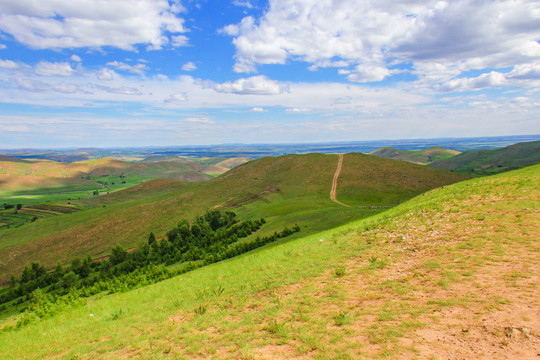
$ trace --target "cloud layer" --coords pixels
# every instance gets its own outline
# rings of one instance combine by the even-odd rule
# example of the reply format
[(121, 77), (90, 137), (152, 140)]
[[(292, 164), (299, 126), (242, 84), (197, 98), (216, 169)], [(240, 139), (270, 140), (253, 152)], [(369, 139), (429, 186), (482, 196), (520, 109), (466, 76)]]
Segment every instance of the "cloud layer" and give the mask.
[(387, 0), (270, 0), (270, 6), (260, 19), (246, 16), (240, 23), (226, 26), (224, 32), (234, 37), (233, 42), (237, 50), (235, 71), (247, 73), (256, 71), (258, 64), (284, 64), (290, 60), (301, 60), (311, 64), (310, 69), (314, 70), (320, 67), (337, 67), (351, 82), (367, 82), (380, 81), (405, 69), (422, 79), (427, 85), (442, 84), (469, 70), (518, 66), (538, 63), (540, 56), (540, 26), (540, 5), (539, 1), (516, 0), (482, 1), (464, 0), (460, 1), (420, 0), (393, 1)]
[(71, 1), (45, 0), (36, 1), (28, 0), (3, 0), (0, 15), (0, 30), (12, 36), (19, 42), (35, 49), (58, 48), (98, 47), (109, 46), (130, 50), (137, 44), (147, 44), (154, 48), (160, 48), (172, 42), (177, 46), (185, 45), (186, 39), (169, 38), (169, 34), (177, 34), (185, 32), (183, 21), (178, 15), (183, 9), (178, 1), (156, 0), (139, 0), (135, 2), (130, 0), (75, 0)]

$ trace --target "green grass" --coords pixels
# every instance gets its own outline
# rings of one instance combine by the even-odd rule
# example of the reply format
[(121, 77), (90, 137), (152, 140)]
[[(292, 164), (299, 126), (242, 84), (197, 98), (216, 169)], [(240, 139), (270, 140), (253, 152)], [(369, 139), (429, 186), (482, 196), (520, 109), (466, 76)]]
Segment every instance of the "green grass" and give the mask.
[[(523, 271), (504, 274), (507, 264), (519, 261), (521, 266), (533, 266), (537, 260), (538, 218), (535, 214), (540, 198), (540, 165), (490, 178), (473, 180), (431, 191), (384, 213), (334, 229), (263, 249), (225, 261), (134, 291), (91, 299), (85, 304), (21, 328), (0, 333), (0, 352), (5, 359), (79, 358), (83, 359), (128, 358), (257, 358), (265, 354), (283, 358), (298, 356), (321, 358), (341, 358), (414, 357), (409, 347), (401, 345), (400, 339), (406, 337), (433, 351), (459, 347), (461, 343), (431, 343), (415, 335), (418, 328), (436, 328), (451, 339), (450, 330), (441, 321), (452, 317), (451, 313), (440, 314), (446, 309), (470, 312), (471, 324), (458, 317), (453, 319), (466, 322), (458, 330), (476, 323), (480, 332), (481, 318), (489, 318), (493, 305), (510, 312), (515, 300), (538, 309), (534, 293), (524, 284), (507, 295), (501, 285), (529, 280)], [(472, 271), (474, 276), (464, 276), (460, 283), (449, 281), (449, 290), (433, 286), (443, 277), (455, 277), (460, 271)], [(505, 255), (499, 255), (496, 248), (507, 243), (512, 244)], [(501, 237), (494, 237), (485, 231), (500, 226)], [(474, 278), (485, 275), (493, 283), (477, 284)], [(488, 183), (496, 193), (496, 198), (484, 192)], [(491, 296), (479, 301), (473, 290)], [(482, 223), (474, 219), (476, 213), (487, 214)], [(346, 269), (342, 276), (335, 275), (338, 264)], [(471, 249), (458, 246), (475, 239)], [(515, 213), (522, 214), (522, 224), (515, 223)], [(15, 319), (4, 319), (3, 325), (13, 323)], [(481, 259), (490, 256), (489, 266)], [(386, 265), (366, 268), (382, 262)], [(516, 196), (518, 187), (522, 195)]]

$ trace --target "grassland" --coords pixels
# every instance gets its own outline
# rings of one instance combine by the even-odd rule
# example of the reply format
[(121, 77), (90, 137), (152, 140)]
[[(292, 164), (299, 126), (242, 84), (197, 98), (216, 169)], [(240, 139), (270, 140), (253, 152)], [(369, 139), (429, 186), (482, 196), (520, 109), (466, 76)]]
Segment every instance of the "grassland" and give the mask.
[(334, 229), (263, 249), (138, 290), (94, 299), (51, 318), (0, 334), (0, 352), (5, 359), (108, 359), (112, 358), (155, 359), (183, 358), (198, 359), (282, 359), (463, 358), (486, 359), (500, 358), (525, 359), (537, 357), (540, 330), (538, 285), (539, 281), (540, 170), (537, 166), (485, 178), (471, 180), (430, 191), (381, 214)]
[(198, 184), (181, 182), (173, 183), (153, 182), (112, 194), (74, 203), (87, 210), (76, 213), (37, 221), (18, 228), (0, 231), (0, 279), (6, 279), (10, 273), (21, 271), (24, 266), (32, 261), (39, 261), (51, 269), (57, 262), (68, 263), (75, 257), (91, 256), (98, 257), (105, 255), (113, 246), (120, 244), (128, 248), (139, 245), (152, 231), (159, 237), (177, 224), (180, 219), (190, 219), (213, 208), (234, 210), (243, 219), (265, 218), (269, 223), (260, 235), (264, 236), (291, 224), (299, 224), (303, 235), (331, 228), (361, 218), (369, 216), (430, 189), (463, 180), (464, 176), (403, 162), (358, 154), (348, 154), (344, 156), (343, 170), (338, 182), (337, 200), (353, 206), (349, 208), (333, 203), (330, 199), (329, 194), (338, 159), (337, 155), (310, 154), (285, 156), (276, 158), (267, 157), (241, 165), (214, 180)]
[(533, 141), (531, 142), (525, 142), (494, 150), (486, 150), (468, 151), (454, 157), (447, 159), (433, 162), (429, 166), (450, 171), (465, 173), (471, 173), (479, 175), (489, 175), (506, 171), (520, 168), (536, 164), (540, 162), (540, 141)]
[(434, 146), (420, 150), (403, 150), (390, 147), (384, 147), (370, 153), (370, 155), (399, 160), (425, 165), (438, 160), (448, 159), (461, 153), (458, 151), (449, 149), (445, 149), (439, 146)]

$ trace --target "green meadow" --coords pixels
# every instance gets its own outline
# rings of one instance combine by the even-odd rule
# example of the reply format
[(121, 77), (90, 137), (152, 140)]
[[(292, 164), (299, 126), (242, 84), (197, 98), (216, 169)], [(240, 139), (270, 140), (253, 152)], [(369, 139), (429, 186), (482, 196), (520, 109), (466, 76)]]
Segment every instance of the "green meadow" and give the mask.
[(55, 316), (12, 329), (17, 317), (2, 320), (4, 329), (0, 334), (0, 352), (5, 359), (108, 359), (113, 358), (166, 359), (170, 358), (263, 359), (271, 357), (317, 359), (405, 358), (503, 358), (533, 358), (537, 354), (538, 324), (538, 280), (540, 165), (490, 177), (470, 180), (429, 191), (380, 214), (332, 229), (260, 249), (150, 286), (119, 294), (97, 296), (72, 307), (67, 307)]

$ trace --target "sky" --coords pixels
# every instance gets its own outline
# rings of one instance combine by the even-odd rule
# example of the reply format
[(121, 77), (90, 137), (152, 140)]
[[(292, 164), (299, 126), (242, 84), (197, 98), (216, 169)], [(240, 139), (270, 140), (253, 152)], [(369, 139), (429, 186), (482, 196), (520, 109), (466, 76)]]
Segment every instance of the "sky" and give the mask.
[(0, 0), (0, 148), (115, 147), (197, 145), (232, 143), (294, 143), (540, 134), (540, 1), (528, 0), (238, 0)]

